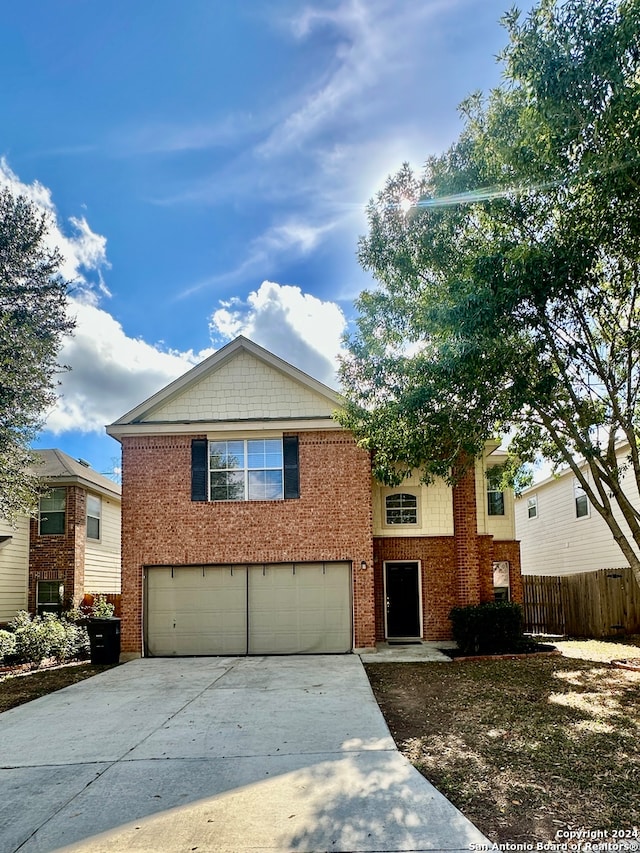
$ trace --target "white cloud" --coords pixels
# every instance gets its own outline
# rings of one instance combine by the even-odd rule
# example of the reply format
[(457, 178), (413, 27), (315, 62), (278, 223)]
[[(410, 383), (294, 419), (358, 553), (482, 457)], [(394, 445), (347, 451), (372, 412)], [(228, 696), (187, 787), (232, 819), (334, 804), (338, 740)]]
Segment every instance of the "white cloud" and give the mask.
[(251, 292), (245, 302), (235, 298), (226, 303), (212, 315), (210, 325), (212, 340), (230, 340), (241, 333), (324, 383), (336, 387), (337, 356), (341, 350), (341, 337), (346, 327), (346, 320), (339, 306), (333, 302), (321, 300), (309, 294), (303, 293), (299, 287), (264, 281), (257, 291)]
[(268, 228), (251, 242), (247, 254), (236, 267), (225, 272), (208, 277), (182, 291), (176, 298), (185, 298), (203, 289), (224, 283), (229, 284), (271, 269), (275, 262), (275, 258), (297, 258), (306, 256), (316, 248), (327, 233), (336, 229), (340, 223), (338, 219), (318, 225), (314, 225), (301, 219), (289, 218), (288, 220)]
[(84, 218), (71, 218), (70, 223), (75, 233), (70, 236), (64, 232), (60, 224), (56, 208), (53, 202), (50, 190), (37, 181), (31, 184), (24, 184), (10, 168), (4, 156), (0, 161), (0, 187), (8, 187), (13, 194), (23, 196), (31, 201), (47, 215), (48, 232), (45, 242), (49, 249), (58, 248), (62, 255), (63, 261), (60, 267), (60, 272), (64, 278), (74, 283), (74, 287), (85, 300), (96, 301), (96, 290), (107, 293), (102, 277), (102, 269), (109, 266), (106, 254), (106, 238), (93, 232)]
[(47, 245), (52, 249), (58, 247), (64, 258), (60, 271), (64, 277), (73, 282), (72, 295), (69, 301), (69, 314), (77, 320), (73, 336), (65, 338), (57, 360), (71, 369), (59, 375), (58, 402), (46, 418), (46, 428), (56, 434), (74, 430), (103, 433), (105, 426), (180, 375), (211, 353), (212, 349), (199, 353), (167, 351), (161, 347), (127, 336), (120, 323), (98, 304), (101, 296), (109, 295), (102, 279), (102, 269), (108, 266), (105, 237), (94, 233), (85, 218), (70, 218), (71, 236), (64, 231), (49, 189), (38, 182), (26, 185), (10, 169), (5, 159), (0, 159), (0, 186), (7, 186), (15, 195), (23, 195), (44, 211), (48, 219)]
[[(128, 336), (120, 323), (99, 305), (100, 295), (109, 294), (101, 279), (101, 269), (108, 265), (105, 238), (93, 232), (85, 219), (70, 219), (73, 235), (64, 234), (49, 190), (37, 182), (31, 185), (22, 183), (4, 161), (0, 159), (0, 183), (33, 200), (49, 217), (51, 247), (58, 246), (65, 254), (65, 276), (76, 281), (80, 287), (69, 302), (69, 312), (76, 320), (75, 333), (64, 340), (58, 361), (71, 368), (59, 375), (58, 402), (46, 418), (46, 429), (57, 435), (71, 431), (103, 433), (104, 425), (113, 421), (215, 351), (213, 347), (197, 353), (174, 351)], [(217, 347), (242, 333), (327, 384), (335, 385), (336, 360), (346, 322), (339, 306), (304, 293), (298, 287), (265, 281), (243, 301), (236, 298), (222, 304), (211, 317), (210, 332)], [(256, 259), (263, 258), (274, 248), (304, 253), (316, 247), (323, 229), (292, 219), (266, 231), (256, 243)]]
[(60, 363), (69, 365), (71, 370), (60, 375), (59, 401), (47, 419), (47, 429), (57, 434), (72, 430), (103, 433), (105, 424), (110, 423), (189, 369), (213, 351), (209, 350), (196, 354), (165, 351), (142, 340), (128, 337), (122, 327), (109, 313), (94, 305), (73, 301), (69, 307), (77, 322), (74, 336), (66, 340), (60, 355)]

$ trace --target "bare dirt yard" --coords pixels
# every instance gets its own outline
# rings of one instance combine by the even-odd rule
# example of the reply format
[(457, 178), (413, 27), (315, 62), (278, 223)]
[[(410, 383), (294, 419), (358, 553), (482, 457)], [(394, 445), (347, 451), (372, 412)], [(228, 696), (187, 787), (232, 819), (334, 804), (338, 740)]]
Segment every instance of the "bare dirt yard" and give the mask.
[(112, 667), (108, 665), (93, 665), (85, 661), (69, 663), (62, 665), (52, 665), (34, 669), (28, 666), (17, 666), (5, 671), (0, 671), (0, 713), (27, 702), (53, 692), (97, 674)]
[(630, 646), (592, 641), (559, 643), (563, 656), (530, 657), (445, 663), (373, 664), (366, 667), (375, 695), (399, 748), (419, 770), (495, 843), (565, 842), (567, 829), (585, 829), (611, 841), (624, 836), (639, 840), (640, 823), (640, 672), (615, 668), (609, 661), (640, 659), (636, 637)]

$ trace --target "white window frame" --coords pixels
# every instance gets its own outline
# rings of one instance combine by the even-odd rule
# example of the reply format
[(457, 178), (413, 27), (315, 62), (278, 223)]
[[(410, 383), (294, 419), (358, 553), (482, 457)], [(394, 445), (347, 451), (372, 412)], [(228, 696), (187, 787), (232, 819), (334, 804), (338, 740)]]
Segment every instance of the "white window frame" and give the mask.
[[(538, 518), (538, 498), (537, 494), (531, 496), (527, 498), (527, 516), (528, 520), (532, 520)], [(533, 508), (533, 514), (531, 511)]]
[[(272, 437), (232, 438), (210, 439), (208, 443), (208, 500), (213, 503), (226, 502), (242, 503), (243, 502), (284, 500), (284, 450), (282, 437)], [(233, 471), (242, 474), (243, 498), (228, 497), (224, 498), (218, 498), (212, 497), (212, 489), (211, 482), (213, 473)], [(277, 442), (279, 446), (280, 462), (279, 466), (269, 466), (254, 468), (249, 468), (249, 443), (260, 442)], [(277, 496), (259, 497), (250, 497), (250, 473), (255, 472), (266, 472), (269, 471), (280, 471), (280, 491)], [(234, 443), (243, 443), (242, 467), (233, 468), (227, 467), (211, 468), (212, 446), (223, 443), (227, 444)]]
[[(100, 496), (88, 493), (86, 501), (86, 538), (94, 542), (100, 542), (102, 537), (102, 500)], [(89, 519), (91, 518), (97, 520), (98, 526), (98, 536), (96, 537), (89, 535)], [(97, 501), (98, 507), (98, 511), (97, 515), (89, 510), (90, 501)]]
[[(578, 480), (574, 479), (573, 497), (575, 518), (579, 521), (585, 518), (589, 518), (591, 513), (591, 505), (588, 496)], [(586, 502), (586, 512), (579, 514), (578, 507), (578, 499), (584, 498)]]
[[(388, 528), (395, 529), (405, 527), (409, 527), (414, 528), (420, 526), (420, 497), (416, 490), (399, 488), (391, 490), (385, 492), (382, 497), (383, 525)], [(408, 509), (415, 509), (415, 521), (411, 522), (390, 522), (388, 519), (388, 513), (389, 509), (403, 509), (403, 507), (388, 507), (387, 502), (389, 498), (407, 495), (415, 500), (415, 507), (408, 507)]]
[[(67, 507), (67, 491), (66, 487), (55, 487), (48, 490), (47, 494), (41, 496), (39, 500), (38, 511), (38, 534), (45, 536), (62, 536), (66, 535)], [(42, 531), (42, 518), (47, 515), (47, 511), (42, 509), (42, 502), (48, 500), (52, 500), (57, 497), (63, 504), (63, 509), (49, 510), (49, 512), (62, 513), (64, 522), (63, 525), (63, 530), (58, 532), (52, 532)]]
[[(487, 513), (487, 517), (494, 518), (502, 518), (506, 517), (506, 507), (505, 492), (501, 489), (493, 488), (492, 478), (494, 477), (493, 470), (490, 466), (486, 471), (486, 492), (487, 496), (486, 501)], [(490, 495), (494, 495), (496, 494), (501, 495), (502, 511), (499, 513), (491, 512), (491, 506)]]

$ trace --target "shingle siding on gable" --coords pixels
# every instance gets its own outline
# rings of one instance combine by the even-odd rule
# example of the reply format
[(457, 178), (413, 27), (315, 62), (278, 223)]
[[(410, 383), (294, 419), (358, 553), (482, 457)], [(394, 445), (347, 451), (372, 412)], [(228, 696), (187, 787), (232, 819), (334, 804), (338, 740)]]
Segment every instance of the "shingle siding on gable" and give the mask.
[(333, 408), (328, 400), (297, 384), (293, 380), (246, 352), (241, 352), (174, 399), (154, 409), (143, 422), (226, 420), (230, 421), (264, 417), (279, 418), (330, 416)]

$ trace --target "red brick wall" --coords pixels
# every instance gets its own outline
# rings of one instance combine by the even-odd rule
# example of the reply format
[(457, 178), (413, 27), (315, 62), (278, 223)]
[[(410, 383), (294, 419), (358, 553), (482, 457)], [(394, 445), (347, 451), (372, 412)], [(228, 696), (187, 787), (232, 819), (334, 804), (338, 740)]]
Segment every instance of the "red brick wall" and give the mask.
[[(122, 551), (122, 652), (142, 653), (142, 624), (143, 566), (158, 564), (297, 562), (324, 560), (353, 562), (355, 647), (373, 646), (375, 631), (373, 588), (373, 559), (370, 466), (368, 454), (358, 448), (349, 435), (339, 431), (299, 433), (300, 499), (281, 501), (227, 502), (192, 502), (190, 498), (191, 436), (144, 436), (123, 438)], [(362, 560), (367, 562), (367, 571), (359, 569)]]
[(456, 565), (456, 551), (454, 537), (375, 537), (374, 542), (374, 558), (376, 589), (376, 640), (383, 640), (385, 636), (384, 609), (384, 592), (383, 571), (384, 561), (420, 561), (422, 574), (423, 637), (427, 640), (451, 639), (451, 625), (448, 618), (450, 610), (457, 604)]
[(36, 589), (38, 580), (62, 580), (64, 584), (65, 605), (78, 605), (84, 594), (84, 558), (86, 539), (86, 490), (73, 486), (66, 486), (66, 503), (65, 534), (40, 535), (38, 518), (32, 518), (30, 522), (29, 577), (29, 589), (28, 606), (31, 613), (36, 611)]
[(480, 602), (490, 602), (495, 600), (493, 581), (493, 563), (495, 559), (494, 552), (494, 541), (492, 536), (486, 535), (478, 536), (479, 570), (479, 578)]
[(470, 465), (462, 474), (453, 488), (453, 508), (457, 571), (457, 596), (459, 605), (478, 604), (481, 598), (480, 559), (477, 523), (475, 473), (474, 466)]

